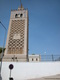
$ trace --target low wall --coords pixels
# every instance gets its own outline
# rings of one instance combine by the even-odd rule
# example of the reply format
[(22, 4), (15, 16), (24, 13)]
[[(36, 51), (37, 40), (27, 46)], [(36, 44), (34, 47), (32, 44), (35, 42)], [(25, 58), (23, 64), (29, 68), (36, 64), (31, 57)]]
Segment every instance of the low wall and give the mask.
[(3, 62), (2, 67), (2, 76), (3, 80), (9, 80), (10, 72), (9, 68), (9, 64), (13, 64), (14, 66), (14, 68), (11, 73), (13, 74), (11, 74), (14, 79), (15, 80), (25, 80), (34, 78), (38, 78), (46, 76), (57, 75), (55, 74), (60, 74), (60, 62), (41, 62), (35, 63), (31, 62), (33, 63), (29, 62), (23, 62), (25, 63), (19, 62)]

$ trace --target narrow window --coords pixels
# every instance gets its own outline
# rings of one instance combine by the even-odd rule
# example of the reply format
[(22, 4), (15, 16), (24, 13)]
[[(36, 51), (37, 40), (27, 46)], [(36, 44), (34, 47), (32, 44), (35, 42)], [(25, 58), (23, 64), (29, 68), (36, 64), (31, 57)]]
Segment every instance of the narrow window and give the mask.
[(24, 14), (20, 14), (20, 17), (24, 16), (22, 15)]
[(37, 61), (38, 61), (37, 57), (36, 60)]
[(17, 14), (14, 16), (17, 17)]
[(32, 60), (33, 62), (33, 57)]

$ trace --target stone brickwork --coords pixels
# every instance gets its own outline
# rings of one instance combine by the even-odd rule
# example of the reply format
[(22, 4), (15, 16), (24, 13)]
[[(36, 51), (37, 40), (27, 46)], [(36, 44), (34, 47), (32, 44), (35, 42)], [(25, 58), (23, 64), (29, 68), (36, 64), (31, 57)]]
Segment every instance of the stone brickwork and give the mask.
[[(7, 38), (6, 45), (6, 49), (4, 54), (3, 61), (16, 61), (14, 60), (23, 61), (27, 61), (28, 57), (28, 10), (26, 10), (22, 7), (20, 8), (19, 6), (18, 10), (12, 10), (11, 13), (9, 26)], [(15, 58), (17, 59), (14, 59)]]
[(8, 54), (23, 54), (24, 46), (24, 34), (25, 30), (24, 25), (25, 27), (25, 20), (12, 20), (11, 28), (9, 40), (8, 47)]

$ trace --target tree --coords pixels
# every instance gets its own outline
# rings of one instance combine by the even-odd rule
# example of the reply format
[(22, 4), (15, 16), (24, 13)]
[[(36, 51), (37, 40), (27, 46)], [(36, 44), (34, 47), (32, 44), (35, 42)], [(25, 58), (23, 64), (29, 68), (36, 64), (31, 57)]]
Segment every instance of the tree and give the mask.
[(36, 55), (34, 53), (31, 55)]
[[(0, 47), (0, 55), (2, 52), (2, 47)], [(5, 49), (4, 47), (3, 51), (4, 53)]]
[(5, 49), (4, 47), (4, 50), (1, 46), (0, 49), (0, 60), (1, 62), (1, 58), (2, 48), (4, 53)]

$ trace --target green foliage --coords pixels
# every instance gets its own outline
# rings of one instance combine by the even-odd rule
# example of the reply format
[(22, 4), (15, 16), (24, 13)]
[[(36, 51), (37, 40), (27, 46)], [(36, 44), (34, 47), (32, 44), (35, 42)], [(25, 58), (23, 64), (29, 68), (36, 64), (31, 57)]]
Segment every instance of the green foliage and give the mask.
[[(0, 60), (1, 62), (1, 57), (2, 49), (0, 46)], [(5, 47), (3, 50), (4, 53), (5, 49)]]
[(36, 55), (34, 53), (31, 55)]
[(1, 62), (1, 57), (0, 60)]
[[(0, 55), (2, 52), (2, 48), (0, 46)], [(4, 53), (5, 49), (5, 47), (3, 50)]]
[(0, 54), (2, 52), (2, 48), (0, 48)]

